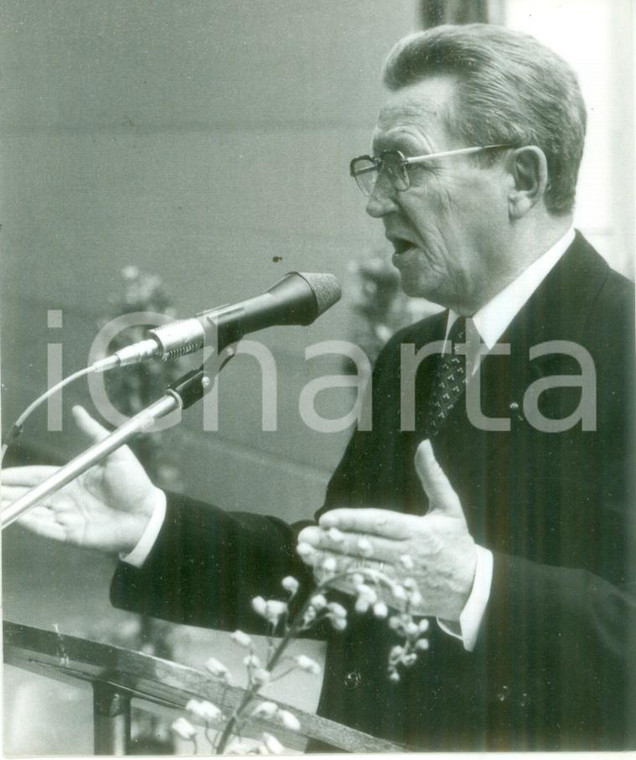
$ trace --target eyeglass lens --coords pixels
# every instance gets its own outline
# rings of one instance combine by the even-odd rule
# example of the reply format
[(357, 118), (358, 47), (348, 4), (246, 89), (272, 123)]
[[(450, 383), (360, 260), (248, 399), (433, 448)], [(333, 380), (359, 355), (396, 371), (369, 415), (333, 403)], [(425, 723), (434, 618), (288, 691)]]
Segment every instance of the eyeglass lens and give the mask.
[(398, 153), (386, 152), (374, 160), (367, 157), (363, 157), (356, 159), (352, 162), (351, 171), (361, 191), (367, 196), (371, 194), (378, 179), (387, 178), (392, 188), (402, 191), (408, 188), (409, 182), (406, 167), (403, 163), (402, 158)]

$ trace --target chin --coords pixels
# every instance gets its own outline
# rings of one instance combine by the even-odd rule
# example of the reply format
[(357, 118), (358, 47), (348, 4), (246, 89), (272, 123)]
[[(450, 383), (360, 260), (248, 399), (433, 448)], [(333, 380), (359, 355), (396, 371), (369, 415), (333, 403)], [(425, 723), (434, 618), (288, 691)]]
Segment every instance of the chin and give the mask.
[(423, 298), (438, 304), (443, 305), (441, 300), (444, 296), (426, 280), (417, 279), (413, 279), (406, 277), (402, 274), (401, 283), (402, 290), (407, 296), (415, 298)]

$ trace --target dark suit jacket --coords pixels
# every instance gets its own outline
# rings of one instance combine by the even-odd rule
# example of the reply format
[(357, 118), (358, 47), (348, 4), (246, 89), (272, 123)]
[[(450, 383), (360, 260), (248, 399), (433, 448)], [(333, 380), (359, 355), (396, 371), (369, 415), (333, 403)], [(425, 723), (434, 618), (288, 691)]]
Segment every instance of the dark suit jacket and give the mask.
[[(630, 706), (628, 693), (636, 678), (636, 557), (628, 551), (635, 521), (631, 479), (634, 347), (633, 284), (611, 270), (579, 234), (575, 241), (498, 342), (510, 344), (510, 356), (487, 355), (481, 367), (482, 412), (488, 417), (510, 418), (509, 432), (479, 430), (468, 421), (464, 399), (460, 399), (433, 443), (437, 457), (460, 496), (472, 536), (494, 553), (494, 578), (487, 612), (473, 653), (432, 623), (430, 648), (396, 685), (385, 676), (388, 651), (395, 642), (384, 621), (351, 612), (347, 631), (330, 634), (320, 714), (421, 750), (595, 749), (635, 748), (636, 700)], [(280, 579), (289, 572), (308, 582), (306, 570), (294, 553), (296, 529), (277, 519), (233, 513), (171, 495), (166, 523), (148, 560), (140, 571), (120, 563), (112, 584), (113, 604), (182, 622), (226, 628), (260, 626), (248, 603), (255, 594), (280, 597)], [(400, 346), (409, 342), (419, 347), (444, 337), (445, 315), (437, 315), (394, 335), (378, 359), (373, 378), (373, 426), (371, 432), (356, 431), (329, 485), (324, 511), (337, 506), (378, 506), (411, 514), (423, 514), (428, 506), (413, 468), (413, 454), (422, 437), (424, 413), (437, 358), (425, 359), (417, 375), (415, 431), (400, 430)], [(546, 388), (537, 397), (544, 418), (563, 419), (576, 411), (581, 400), (581, 365), (561, 348), (530, 361), (530, 347), (556, 339), (583, 346), (592, 358), (596, 376), (595, 430), (584, 430), (579, 420), (562, 432), (543, 432), (528, 421), (523, 398), (537, 379), (568, 375), (575, 385)]]

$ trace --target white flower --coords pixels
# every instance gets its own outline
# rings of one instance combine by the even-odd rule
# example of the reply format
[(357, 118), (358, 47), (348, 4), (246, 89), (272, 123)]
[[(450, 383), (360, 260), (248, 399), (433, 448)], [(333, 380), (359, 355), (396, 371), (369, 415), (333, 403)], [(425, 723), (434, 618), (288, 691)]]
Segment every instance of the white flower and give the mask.
[(274, 754), (272, 755), (284, 754), (285, 750), (283, 746), (275, 737), (268, 733), (263, 732), (261, 739), (261, 743), (258, 748), (260, 754)]
[(292, 576), (288, 576), (283, 579), (281, 584), (284, 589), (289, 592), (292, 596), (295, 595), (299, 587), (299, 583), (297, 579)]
[(418, 626), (420, 632), (422, 633), (426, 632), (429, 629), (430, 625), (428, 618), (424, 618), (419, 621)]
[(386, 618), (388, 614), (388, 606), (382, 601), (378, 601), (373, 607), (373, 612), (376, 617), (381, 618)]
[(252, 712), (252, 717), (257, 718), (271, 719), (277, 713), (278, 709), (277, 705), (273, 702), (269, 701), (265, 701), (260, 703)]
[(400, 676), (396, 669), (391, 669), (389, 672), (389, 679), (393, 682), (399, 682), (400, 680)]
[(370, 557), (373, 553), (373, 547), (370, 540), (364, 537), (359, 539), (357, 543), (357, 548), (360, 553), (363, 557)]
[(421, 594), (419, 590), (412, 591), (410, 598), (410, 602), (412, 606), (418, 607), (422, 603), (423, 599)]
[(428, 650), (429, 648), (429, 641), (425, 638), (421, 638), (416, 641), (415, 645), (416, 649), (421, 650)]
[(321, 671), (320, 666), (311, 658), (302, 654), (295, 657), (295, 661), (300, 668), (305, 671), (317, 675), (319, 675)]
[(327, 532), (330, 539), (335, 543), (341, 543), (345, 537), (343, 533), (336, 527), (331, 527)]
[(197, 735), (197, 731), (187, 719), (183, 717), (180, 717), (172, 723), (171, 729), (182, 738), (187, 740), (191, 740)]
[(252, 640), (250, 636), (238, 629), (232, 633), (230, 637), (232, 641), (239, 645), (247, 648), (252, 645)]
[(218, 678), (223, 678), (227, 679), (230, 675), (228, 670), (226, 666), (218, 660), (214, 658), (209, 658), (205, 664), (206, 668), (211, 675)]
[(282, 725), (289, 730), (294, 731), (300, 731), (301, 725), (298, 719), (292, 713), (288, 711), (283, 709), (279, 709), (276, 716)]

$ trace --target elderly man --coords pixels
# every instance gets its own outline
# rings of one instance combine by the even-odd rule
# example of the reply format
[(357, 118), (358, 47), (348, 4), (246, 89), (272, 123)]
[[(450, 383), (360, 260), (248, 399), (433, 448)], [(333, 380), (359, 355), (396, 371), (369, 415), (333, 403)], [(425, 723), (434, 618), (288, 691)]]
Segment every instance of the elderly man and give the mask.
[[(126, 553), (113, 579), (112, 598), (115, 605), (182, 622), (228, 628), (258, 624), (248, 602), (254, 595), (276, 596), (283, 576), (292, 573), (306, 581), (311, 574), (294, 553), (297, 536), (319, 554), (345, 562), (363, 560), (398, 578), (407, 555), (422, 598), (414, 612), (431, 619), (430, 646), (396, 683), (386, 677), (386, 659), (395, 641), (384, 619), (353, 613), (346, 631), (330, 633), (320, 714), (418, 749), (617, 749), (631, 746), (628, 694), (635, 667), (628, 636), (635, 628), (636, 593), (628, 546), (633, 520), (630, 472), (634, 345), (632, 284), (612, 270), (571, 225), (576, 182), (585, 133), (585, 110), (575, 76), (561, 59), (531, 38), (496, 26), (438, 27), (403, 39), (392, 51), (383, 70), (388, 93), (374, 133), (372, 154), (351, 161), (351, 172), (367, 199), (367, 213), (382, 221), (405, 292), (444, 305), (448, 310), (396, 334), (378, 359), (371, 386), (373, 429), (356, 431), (333, 478), (317, 523), (290, 527), (279, 520), (215, 508), (156, 492), (129, 452), (115, 453), (104, 467), (24, 518), (24, 524), (45, 536)], [(8, 473), (9, 502), (48, 472), (40, 468)], [(103, 430), (81, 410), (78, 423), (96, 438)]]

